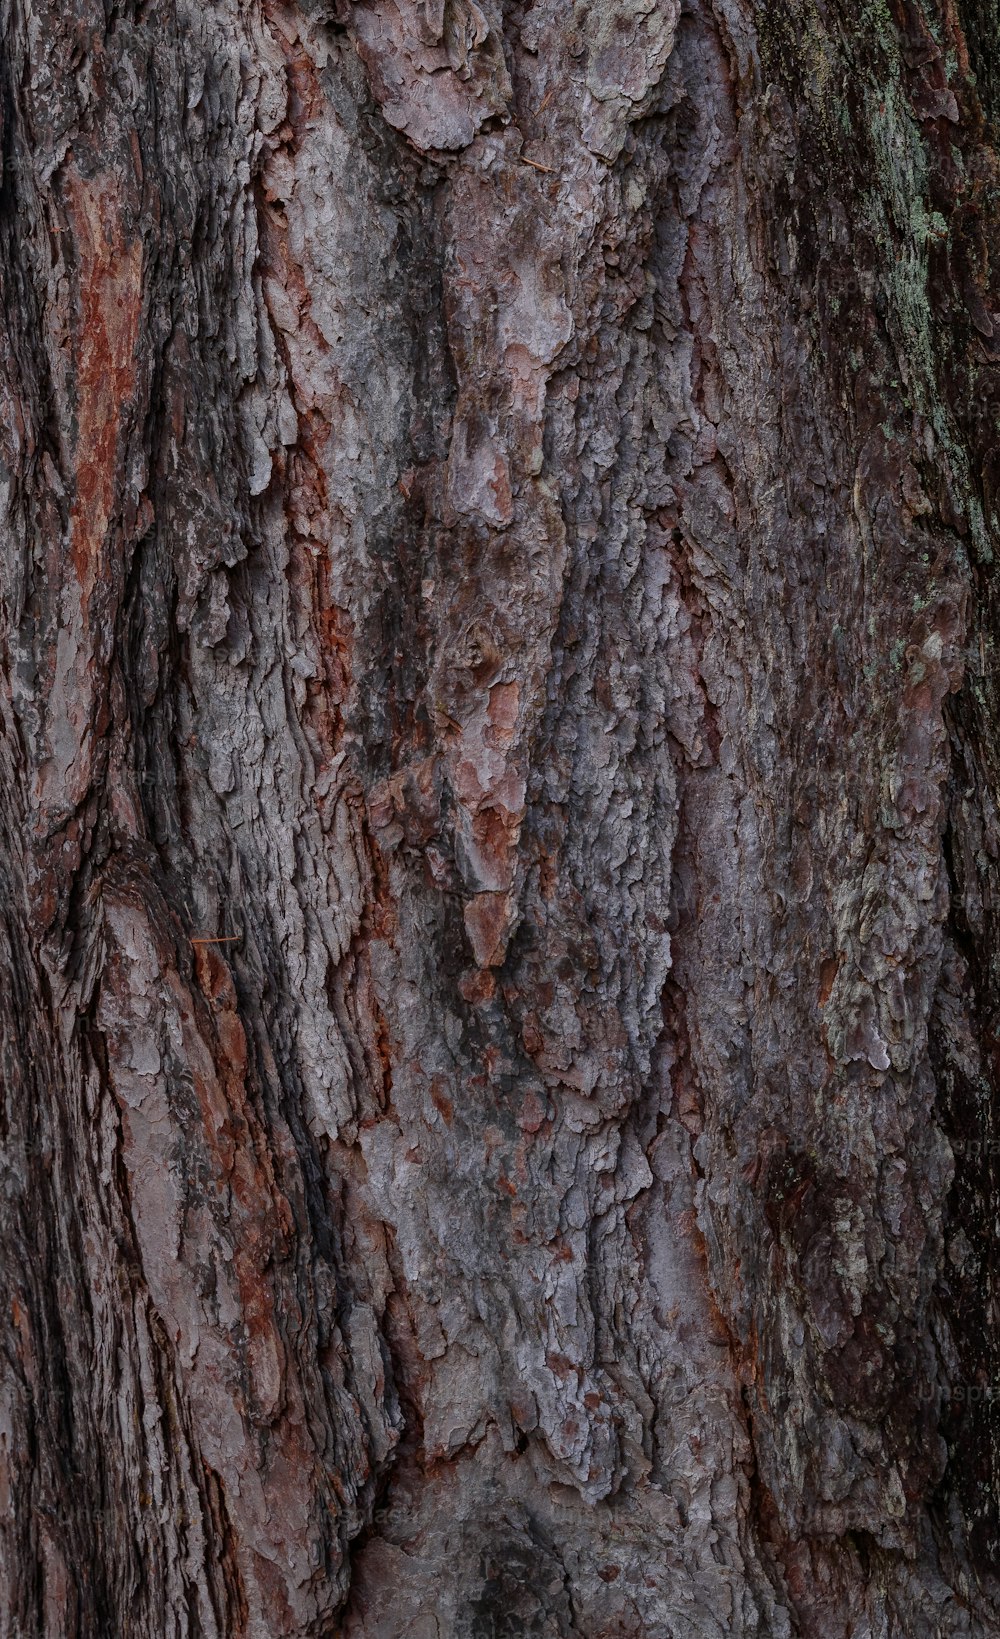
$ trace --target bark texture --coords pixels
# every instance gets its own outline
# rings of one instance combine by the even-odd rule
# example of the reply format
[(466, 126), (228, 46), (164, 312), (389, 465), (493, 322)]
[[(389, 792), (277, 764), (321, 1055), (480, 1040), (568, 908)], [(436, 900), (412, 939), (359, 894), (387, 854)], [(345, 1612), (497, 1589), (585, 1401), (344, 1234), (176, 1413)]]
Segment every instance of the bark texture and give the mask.
[(1000, 16), (991, 0), (0, 0), (0, 1134), (0, 1633), (7, 1639), (612, 1639), (987, 1639), (1000, 1633), (1000, 1105), (1000, 454)]

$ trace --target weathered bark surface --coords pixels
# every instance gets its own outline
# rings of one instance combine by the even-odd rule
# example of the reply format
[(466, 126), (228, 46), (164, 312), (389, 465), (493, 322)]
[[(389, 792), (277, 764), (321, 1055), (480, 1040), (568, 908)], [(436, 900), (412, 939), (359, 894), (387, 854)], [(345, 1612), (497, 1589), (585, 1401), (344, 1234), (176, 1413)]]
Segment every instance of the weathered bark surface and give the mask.
[(1000, 1317), (997, 1313), (1000, 1054), (1000, 523), (1000, 23), (995, 0), (354, 0), (2, 0), (0, 242), (0, 1116), (0, 1631), (5, 1639), (244, 1635), (440, 1639), (535, 1635), (904, 1639), (1000, 1634)]

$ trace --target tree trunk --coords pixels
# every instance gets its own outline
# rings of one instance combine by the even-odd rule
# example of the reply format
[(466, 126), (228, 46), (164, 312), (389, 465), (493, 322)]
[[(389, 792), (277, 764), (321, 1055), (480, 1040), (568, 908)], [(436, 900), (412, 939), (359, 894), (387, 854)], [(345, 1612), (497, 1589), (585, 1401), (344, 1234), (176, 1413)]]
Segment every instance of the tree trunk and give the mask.
[(0, 1131), (0, 1633), (4, 1639), (517, 1639), (518, 1635), (674, 1639), (937, 1639), (1000, 1634), (1000, 1121), (1000, 521), (1000, 13), (985, 0), (162, 0), (2, 0), (0, 264)]

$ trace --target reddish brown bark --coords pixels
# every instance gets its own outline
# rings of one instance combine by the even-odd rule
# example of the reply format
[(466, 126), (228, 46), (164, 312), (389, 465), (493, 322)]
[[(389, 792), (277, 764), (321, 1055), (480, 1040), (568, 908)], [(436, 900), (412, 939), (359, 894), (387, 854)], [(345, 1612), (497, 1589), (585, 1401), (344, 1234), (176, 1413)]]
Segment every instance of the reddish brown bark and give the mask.
[(581, 0), (137, 5), (4, 0), (0, 218), (0, 1040), (3, 1266), (0, 1272), (0, 1631), (16, 1639), (97, 1636), (789, 1636), (989, 1636), (1000, 1630), (994, 1567), (998, 1519), (996, 1287), (997, 871), (996, 493), (1000, 23), (992, 0), (753, 6), (742, 0)]

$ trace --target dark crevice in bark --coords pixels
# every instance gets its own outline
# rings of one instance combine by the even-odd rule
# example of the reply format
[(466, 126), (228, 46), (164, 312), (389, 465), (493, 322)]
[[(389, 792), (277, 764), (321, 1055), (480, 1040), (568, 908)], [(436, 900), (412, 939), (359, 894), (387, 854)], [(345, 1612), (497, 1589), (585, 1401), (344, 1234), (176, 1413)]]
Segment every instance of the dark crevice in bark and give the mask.
[[(998, 1090), (995, 1031), (998, 1005), (995, 952), (998, 927), (982, 848), (992, 852), (994, 844), (969, 822), (970, 806), (993, 778), (992, 734), (984, 741), (979, 691), (993, 692), (992, 680), (974, 680), (956, 697), (950, 713), (953, 755), (949, 824), (943, 840), (951, 885), (948, 950), (931, 1041), (939, 1090), (942, 1124), (955, 1156), (955, 1173), (949, 1197), (945, 1230), (948, 1255), (943, 1273), (941, 1299), (956, 1356), (943, 1370), (942, 1430), (948, 1446), (949, 1466), (939, 1494), (943, 1511), (954, 1495), (966, 1520), (971, 1551), (984, 1573), (994, 1565), (1000, 1530), (997, 1502), (1000, 1473), (1000, 1363), (996, 1331), (998, 1244), (995, 1205), (1000, 1189), (1000, 1141), (995, 1120)], [(979, 912), (972, 921), (967, 906)]]

